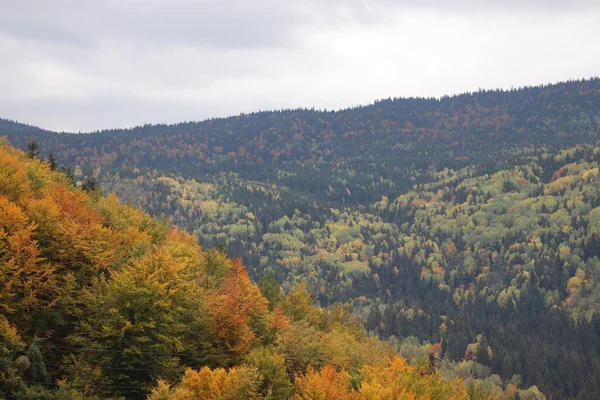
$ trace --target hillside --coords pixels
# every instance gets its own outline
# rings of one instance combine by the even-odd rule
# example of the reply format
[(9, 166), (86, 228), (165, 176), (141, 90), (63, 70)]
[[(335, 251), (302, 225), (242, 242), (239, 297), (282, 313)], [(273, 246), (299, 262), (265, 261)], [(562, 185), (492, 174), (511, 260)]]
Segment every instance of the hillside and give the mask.
[(43, 158), (52, 152), (61, 165), (74, 165), (74, 180), (81, 182), (94, 177), (103, 189), (196, 236), (205, 249), (220, 246), (231, 256), (241, 256), (254, 282), (272, 277), (290, 294), (302, 283), (324, 308), (340, 302), (350, 305), (370, 332), (393, 342), (407, 356), (433, 343), (446, 363), (475, 363), (482, 376), (497, 375), (503, 389), (509, 381), (537, 387), (554, 399), (586, 398), (600, 390), (600, 324), (597, 283), (599, 240), (598, 213), (599, 201), (600, 78), (508, 91), (484, 91), (439, 99), (390, 99), (368, 106), (334, 112), (302, 110), (257, 113), (195, 123), (149, 126), (76, 135), (55, 133), (5, 120), (0, 121), (0, 133), (22, 148), (32, 139), (39, 143)]
[(428, 171), (430, 182), (393, 199), (385, 199), (358, 209), (311, 208), (297, 209), (265, 226), (245, 204), (245, 193), (264, 198), (258, 216), (277, 209), (280, 188), (226, 176), (209, 183), (150, 174), (104, 181), (105, 186), (123, 194), (123, 198), (143, 205), (153, 213), (165, 215), (206, 242), (219, 243), (246, 256), (253, 277), (270, 274), (288, 290), (303, 281), (325, 306), (335, 301), (351, 302), (369, 329), (385, 338), (415, 336), (425, 341), (442, 343), (445, 356), (455, 360), (474, 357), (468, 349), (484, 338), (495, 352), (493, 358), (477, 359), (505, 379), (520, 374), (527, 385), (536, 385), (558, 398), (596, 391), (592, 384), (600, 370), (587, 366), (596, 365), (600, 333), (597, 283), (599, 246), (598, 209), (600, 205), (600, 146), (582, 145), (564, 150), (526, 149), (511, 152), (504, 164), (510, 163), (512, 168), (479, 176), (475, 167)]
[[(116, 198), (71, 187), (67, 176), (51, 170), (50, 166), (0, 142), (0, 384), (0, 399), (60, 399), (143, 398), (151, 391), (150, 399), (208, 399), (311, 398), (315, 397), (365, 399), (385, 395), (405, 395), (436, 399), (482, 398), (493, 393), (480, 381), (474, 380), (468, 388), (460, 378), (446, 379), (431, 367), (417, 367), (400, 358), (390, 344), (367, 336), (355, 315), (340, 305), (327, 310), (317, 307), (303, 286), (298, 286), (285, 297), (274, 280), (262, 280), (259, 286), (251, 283), (239, 259), (231, 260), (218, 250), (203, 251), (192, 237), (137, 210), (120, 204)], [(536, 390), (518, 391), (513, 384), (506, 393), (540, 394)]]

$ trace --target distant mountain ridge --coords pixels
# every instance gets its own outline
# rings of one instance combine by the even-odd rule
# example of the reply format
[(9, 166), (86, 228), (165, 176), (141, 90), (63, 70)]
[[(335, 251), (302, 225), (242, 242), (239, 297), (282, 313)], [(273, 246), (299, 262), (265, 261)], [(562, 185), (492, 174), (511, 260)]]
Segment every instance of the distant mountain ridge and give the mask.
[[(189, 122), (172, 125), (147, 125), (129, 129), (104, 130), (90, 135), (60, 134), (6, 120), (0, 120), (0, 135), (6, 135), (12, 144), (25, 149), (29, 140), (37, 140), (43, 153), (53, 152), (63, 163), (82, 166), (85, 174), (99, 167), (113, 170), (148, 169), (195, 177), (226, 170), (245, 176), (276, 183), (281, 177), (274, 173), (274, 168), (298, 175), (286, 183), (293, 190), (323, 192), (331, 187), (341, 194), (335, 199), (345, 202), (360, 202), (364, 199), (377, 200), (373, 192), (397, 195), (410, 189), (420, 178), (407, 182), (404, 166), (414, 164), (416, 168), (426, 168), (434, 161), (456, 169), (472, 164), (474, 159), (484, 160), (503, 148), (518, 146), (569, 145), (600, 139), (600, 78), (588, 79), (508, 91), (485, 91), (435, 99), (392, 99), (379, 101), (371, 105), (332, 112), (305, 110), (261, 112), (196, 122)], [(343, 186), (329, 179), (304, 180), (307, 175), (319, 176), (334, 169), (352, 168), (361, 176), (348, 176)], [(391, 185), (366, 188), (359, 183), (371, 176), (378, 176), (391, 181)], [(352, 196), (343, 194), (347, 188), (352, 192)]]
[[(432, 111), (437, 107), (443, 109), (445, 105), (452, 107), (451, 102), (468, 98), (473, 98), (477, 101), (481, 101), (480, 96), (484, 96), (483, 102), (485, 106), (501, 105), (508, 100), (518, 101), (531, 92), (543, 93), (546, 97), (549, 92), (564, 88), (570, 91), (575, 86), (586, 91), (579, 95), (588, 96), (587, 90), (598, 90), (600, 78), (594, 77), (588, 79), (572, 80), (561, 82), (527, 86), (508, 89), (481, 89), (477, 91), (437, 97), (422, 97), (418, 96), (386, 98), (379, 99), (370, 104), (354, 106), (335, 110), (324, 110), (312, 108), (285, 109), (271, 110), (263, 110), (247, 113), (242, 113), (226, 117), (217, 117), (194, 121), (184, 121), (180, 123), (166, 124), (145, 124), (127, 128), (107, 128), (91, 131), (60, 131), (49, 129), (6, 118), (0, 118), (0, 125), (3, 129), (7, 129), (29, 133), (41, 132), (50, 133), (82, 134), (135, 131), (151, 126), (166, 127), (190, 124), (202, 124), (211, 121), (225, 121), (240, 117), (261, 115), (275, 113), (291, 113), (301, 111), (324, 114), (348, 113), (360, 110), (381, 108), (394, 104), (403, 103), (404, 109), (408, 108), (412, 111)], [(512, 99), (505, 98), (506, 94), (513, 95)], [(586, 105), (582, 102), (581, 107)]]

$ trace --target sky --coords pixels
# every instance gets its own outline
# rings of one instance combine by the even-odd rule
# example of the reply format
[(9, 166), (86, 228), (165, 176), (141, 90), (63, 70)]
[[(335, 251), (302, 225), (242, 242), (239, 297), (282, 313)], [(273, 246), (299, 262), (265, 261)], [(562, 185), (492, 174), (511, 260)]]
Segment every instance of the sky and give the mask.
[(417, 96), (436, 97), (483, 89), (520, 87), (600, 76), (600, 1), (594, 0), (320, 0), (0, 0), (0, 118), (7, 118), (53, 130), (79, 132), (152, 123), (174, 123), (265, 110), (291, 108), (341, 109), (371, 103), (380, 98)]

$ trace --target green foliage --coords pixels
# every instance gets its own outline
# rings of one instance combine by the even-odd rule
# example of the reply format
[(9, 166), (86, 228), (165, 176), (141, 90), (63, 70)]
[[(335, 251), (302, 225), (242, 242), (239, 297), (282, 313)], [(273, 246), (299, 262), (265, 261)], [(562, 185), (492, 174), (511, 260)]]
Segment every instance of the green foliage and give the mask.
[(260, 290), (262, 295), (269, 301), (269, 309), (272, 311), (283, 301), (284, 297), (281, 287), (277, 281), (268, 275), (264, 275), (258, 282), (258, 286)]
[(253, 350), (247, 357), (247, 363), (256, 368), (261, 377), (260, 392), (263, 396), (275, 400), (284, 400), (289, 398), (294, 393), (295, 389), (287, 373), (285, 358), (271, 349), (264, 347)]
[(37, 142), (38, 141), (32, 140), (27, 143), (28, 150), (29, 148), (28, 157), (31, 158), (37, 158), (39, 154), (39, 146)]
[[(42, 354), (38, 345), (41, 341), (38, 339), (34, 339), (28, 347), (24, 360), (25, 362), (23, 366), (25, 379), (30, 382), (36, 382), (42, 384), (46, 384), (50, 383), (50, 375), (47, 370)], [(19, 364), (19, 358), (16, 363)]]
[(83, 351), (81, 356), (82, 375), (76, 372), (74, 382), (86, 382), (90, 378), (86, 375), (91, 367), (86, 366), (86, 360), (94, 360), (94, 364), (109, 369), (103, 375), (100, 382), (106, 385), (146, 387), (157, 378), (167, 376), (176, 377), (178, 364), (177, 353), (184, 351), (184, 345), (181, 340), (184, 329), (182, 315), (186, 302), (186, 288), (182, 281), (185, 276), (180, 265), (167, 253), (159, 252), (147, 256), (121, 271), (112, 274), (110, 281), (100, 280), (92, 283), (92, 288), (83, 292), (86, 318), (79, 331), (71, 337), (71, 343), (90, 350)]

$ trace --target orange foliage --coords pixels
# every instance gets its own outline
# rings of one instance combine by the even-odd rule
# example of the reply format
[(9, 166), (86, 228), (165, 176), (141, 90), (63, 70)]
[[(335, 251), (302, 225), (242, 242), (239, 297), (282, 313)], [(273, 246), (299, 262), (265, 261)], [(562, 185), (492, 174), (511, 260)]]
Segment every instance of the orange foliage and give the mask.
[(553, 182), (557, 180), (559, 178), (563, 176), (565, 172), (565, 168), (561, 168), (554, 172), (551, 178), (551, 182)]
[(268, 302), (261, 294), (258, 288), (252, 284), (245, 268), (242, 263), (240, 258), (236, 258), (232, 263), (232, 270), (222, 286), (218, 289), (214, 295), (209, 296), (209, 303), (214, 332), (222, 341), (228, 351), (235, 356), (247, 353), (258, 334), (263, 332), (268, 326), (266, 321), (268, 312)]
[(334, 366), (328, 364), (319, 371), (315, 370), (314, 368), (310, 367), (305, 375), (297, 377), (295, 381), (298, 390), (298, 394), (293, 398), (298, 399), (325, 399), (332, 400), (359, 399), (358, 393), (348, 393), (349, 379), (348, 373), (344, 371), (338, 372)]
[(364, 366), (359, 373), (362, 379), (357, 389), (353, 389), (349, 373), (344, 370), (339, 371), (330, 364), (319, 371), (310, 367), (305, 375), (296, 377), (296, 385), (298, 392), (294, 398), (299, 399), (328, 399), (343, 400), (400, 399), (413, 400), (418, 399), (461, 400), (470, 398), (461, 379), (451, 380), (445, 380), (437, 373), (423, 375), (401, 357), (397, 356), (389, 360), (388, 364), (383, 366)]

